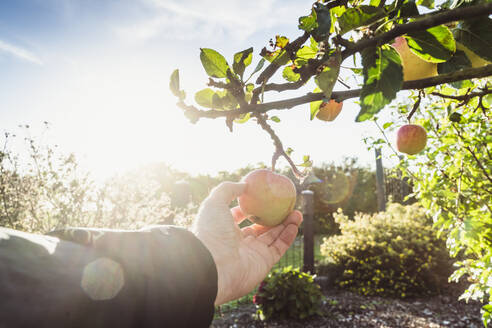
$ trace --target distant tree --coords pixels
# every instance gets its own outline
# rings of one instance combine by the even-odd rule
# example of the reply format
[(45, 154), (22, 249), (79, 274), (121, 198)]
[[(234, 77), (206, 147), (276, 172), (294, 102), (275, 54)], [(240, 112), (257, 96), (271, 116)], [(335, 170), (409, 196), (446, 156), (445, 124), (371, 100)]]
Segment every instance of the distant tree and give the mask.
[[(88, 175), (80, 170), (73, 154), (60, 154), (56, 149), (29, 136), (30, 126), (22, 126), (22, 134), (26, 136), (21, 141), (15, 134), (5, 133), (3, 143), (3, 148), (0, 152), (0, 225), (28, 231), (43, 232), (69, 225), (88, 225), (92, 224), (91, 208), (87, 205), (94, 200), (96, 195), (94, 186)], [(23, 145), (22, 151), (16, 152), (10, 147), (18, 141)]]

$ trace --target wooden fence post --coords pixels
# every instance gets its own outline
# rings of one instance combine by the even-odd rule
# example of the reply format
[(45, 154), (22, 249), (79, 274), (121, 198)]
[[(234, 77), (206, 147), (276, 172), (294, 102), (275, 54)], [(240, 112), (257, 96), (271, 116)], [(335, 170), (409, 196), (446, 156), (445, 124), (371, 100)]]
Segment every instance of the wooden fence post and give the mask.
[(303, 213), (303, 230), (304, 238), (303, 243), (304, 247), (303, 262), (303, 271), (306, 272), (314, 273), (314, 207), (314, 192), (310, 190), (305, 190), (300, 194), (302, 194), (304, 206)]
[(386, 207), (386, 198), (384, 184), (384, 175), (382, 162), (381, 155), (381, 151), (379, 148), (375, 148), (376, 164), (376, 181), (377, 193), (378, 211), (385, 211)]

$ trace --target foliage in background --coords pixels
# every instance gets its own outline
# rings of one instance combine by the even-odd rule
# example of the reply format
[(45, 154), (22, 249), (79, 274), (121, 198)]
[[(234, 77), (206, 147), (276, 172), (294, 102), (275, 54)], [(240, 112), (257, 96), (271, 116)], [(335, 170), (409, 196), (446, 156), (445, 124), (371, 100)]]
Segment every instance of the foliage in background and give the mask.
[[(0, 225), (22, 230), (36, 232), (45, 232), (67, 226), (81, 226), (123, 228), (137, 228), (145, 225), (160, 223), (169, 224), (189, 225), (200, 204), (215, 186), (224, 181), (238, 181), (252, 170), (266, 167), (262, 163), (246, 166), (231, 172), (222, 171), (215, 175), (201, 175), (193, 176), (175, 169), (163, 163), (149, 164), (107, 179), (101, 184), (94, 183), (87, 172), (81, 169), (73, 154), (63, 155), (55, 146), (43, 143), (41, 137), (28, 137), (24, 139), (12, 134), (6, 134), (0, 158)], [(376, 211), (375, 190), (375, 173), (367, 167), (360, 166), (355, 158), (350, 158), (339, 164), (330, 163), (314, 167), (313, 172), (318, 181), (309, 185), (295, 185), (299, 192), (308, 187), (315, 191), (315, 234), (332, 234), (338, 232), (338, 227), (334, 222), (332, 214), (340, 207), (351, 217), (356, 211), (370, 213)], [(282, 171), (297, 182), (290, 171)], [(23, 135), (29, 135), (29, 128), (24, 128)], [(301, 197), (298, 197), (298, 207), (301, 208)]]
[(352, 221), (340, 211), (335, 216), (336, 222), (340, 225), (341, 235), (325, 238), (321, 248), (321, 253), (325, 258), (323, 263), (338, 268), (341, 274), (337, 279), (338, 285), (364, 295), (376, 295), (403, 298), (436, 293), (447, 280), (452, 268), (443, 238), (438, 238), (432, 227), (432, 221), (418, 204), (404, 206), (399, 204), (389, 203), (386, 212), (380, 212), (372, 215), (366, 214), (357, 214)]
[(87, 205), (94, 202), (97, 196), (92, 184), (87, 175), (80, 172), (78, 165), (73, 155), (60, 155), (54, 147), (49, 147), (34, 139), (28, 135), (29, 126), (23, 126), (26, 137), (21, 141), (24, 145), (24, 152), (12, 152), (10, 144), (18, 141), (18, 137), (13, 134), (5, 133), (3, 148), (0, 152), (0, 225), (27, 231), (45, 232), (72, 223), (79, 225), (91, 225), (91, 219), (88, 213), (91, 209)]
[(311, 185), (310, 189), (314, 191), (314, 207), (315, 233), (324, 234), (334, 234), (339, 232), (338, 227), (334, 221), (333, 215), (340, 207), (349, 217), (353, 217), (356, 212), (372, 213), (377, 211), (375, 172), (369, 168), (360, 166), (357, 162), (357, 158), (347, 158), (342, 164), (338, 165), (333, 163), (320, 165), (313, 168), (314, 175), (322, 181)]
[[(147, 170), (131, 172), (109, 179), (103, 185), (96, 185), (90, 178), (89, 174), (81, 170), (73, 154), (65, 155), (58, 151), (56, 146), (43, 143), (41, 137), (35, 138), (29, 136), (22, 138), (6, 132), (0, 156), (0, 226), (26, 231), (42, 233), (68, 226), (103, 227), (110, 228), (139, 228), (146, 225), (161, 223), (173, 223), (186, 226), (190, 224), (192, 213), (196, 212), (196, 207), (189, 203), (185, 208), (176, 209), (171, 206), (169, 194), (152, 174), (152, 170)], [(29, 127), (25, 125), (23, 135), (29, 135)], [(160, 170), (173, 176), (172, 170)]]
[(292, 267), (283, 267), (285, 268), (276, 269), (271, 272), (260, 285), (256, 294), (254, 295), (253, 300), (257, 308), (257, 313), (261, 320), (293, 318), (294, 319), (303, 319), (315, 315), (321, 315), (321, 306), (324, 298), (319, 285), (315, 283), (312, 275), (302, 272), (298, 269), (292, 269)]
[[(426, 89), (426, 93), (442, 94), (446, 97), (432, 98), (428, 101), (423, 101), (420, 107), (419, 119), (415, 122), (422, 124), (428, 132), (427, 148), (419, 155), (406, 157), (399, 165), (415, 186), (415, 195), (433, 218), (435, 227), (447, 235), (447, 244), (452, 256), (462, 254), (465, 259), (456, 263), (459, 267), (450, 278), (454, 280), (465, 279), (471, 284), (461, 297), (484, 301), (483, 314), (484, 323), (490, 321), (492, 310), (492, 143), (491, 123), (492, 95), (482, 91), (492, 82), (490, 78), (485, 80), (465, 81), (461, 83)], [(404, 114), (411, 108), (411, 104), (402, 104), (399, 111)], [(419, 95), (413, 94), (410, 101), (417, 101)]]

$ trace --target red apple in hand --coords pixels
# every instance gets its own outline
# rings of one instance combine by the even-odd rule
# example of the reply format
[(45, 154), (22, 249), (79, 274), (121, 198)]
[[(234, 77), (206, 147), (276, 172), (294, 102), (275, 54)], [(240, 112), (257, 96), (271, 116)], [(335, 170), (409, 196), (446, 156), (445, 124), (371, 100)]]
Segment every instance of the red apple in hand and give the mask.
[(397, 147), (398, 151), (411, 155), (417, 154), (425, 148), (427, 140), (427, 136), (426, 131), (422, 126), (418, 125), (411, 124), (407, 124), (399, 128), (397, 132)]
[(329, 102), (324, 102), (320, 105), (320, 109), (316, 115), (317, 118), (324, 121), (333, 121), (338, 115), (342, 109), (343, 103), (344, 102), (339, 103), (332, 99), (330, 99)]
[(241, 180), (247, 184), (244, 193), (238, 199), (241, 210), (249, 219), (258, 224), (266, 226), (275, 226), (279, 224), (293, 211), (296, 200), (296, 188), (292, 181), (287, 177), (282, 175), (276, 174), (270, 170), (265, 169), (261, 169), (250, 172)]

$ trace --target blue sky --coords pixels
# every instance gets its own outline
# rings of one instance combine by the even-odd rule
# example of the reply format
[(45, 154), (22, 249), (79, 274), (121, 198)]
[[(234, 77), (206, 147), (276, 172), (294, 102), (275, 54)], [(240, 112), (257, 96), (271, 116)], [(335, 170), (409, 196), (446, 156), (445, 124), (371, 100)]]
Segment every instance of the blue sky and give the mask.
[[(259, 52), (276, 33), (292, 38), (300, 35), (297, 25), (297, 17), (310, 11), (311, 1), (281, 0), (250, 1), (136, 0), (13, 0), (0, 2), (0, 130), (13, 132), (20, 123), (41, 128), (43, 120), (51, 123), (50, 142), (58, 144), (63, 151), (76, 153), (82, 164), (96, 176), (103, 177), (147, 163), (161, 161), (192, 173), (209, 173), (236, 168), (261, 161), (269, 163), (273, 150), (270, 138), (253, 121), (235, 127), (235, 132), (230, 134), (222, 120), (203, 120), (195, 125), (190, 124), (175, 105), (175, 100), (168, 90), (169, 75), (176, 68), (180, 68), (182, 84), (191, 100), (193, 93), (205, 87), (207, 79), (199, 61), (199, 47), (214, 48), (229, 59), (238, 51), (254, 46), (253, 67), (259, 59)], [(335, 122), (309, 121), (309, 105), (299, 106), (291, 110), (276, 113), (283, 122), (274, 126), (285, 146), (294, 148), (294, 158), (298, 163), (304, 154), (310, 154), (315, 163), (338, 161), (345, 156), (358, 156), (362, 163), (372, 163), (375, 155), (367, 150), (362, 140), (363, 136), (378, 135), (373, 123), (354, 123), (359, 106), (346, 100), (342, 112)], [(310, 85), (293, 95), (311, 91)], [(265, 99), (277, 99), (273, 93)]]

